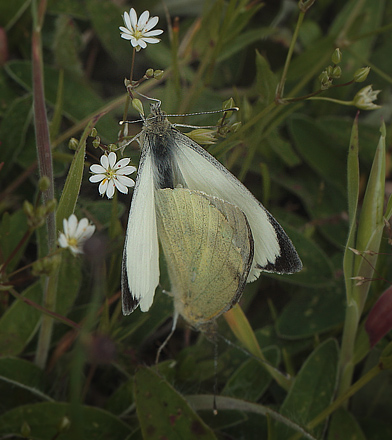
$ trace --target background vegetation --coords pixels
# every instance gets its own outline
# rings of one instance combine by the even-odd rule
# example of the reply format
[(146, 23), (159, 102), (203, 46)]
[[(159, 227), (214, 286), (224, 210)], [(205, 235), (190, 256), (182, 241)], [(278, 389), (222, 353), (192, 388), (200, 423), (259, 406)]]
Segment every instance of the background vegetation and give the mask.
[[(286, 439), (309, 438), (370, 440), (392, 438), (391, 346), (388, 332), (392, 325), (390, 226), (389, 182), (392, 63), (392, 3), (384, 0), (317, 1), (313, 2), (228, 0), (204, 1), (153, 1), (65, 0), (37, 1), (16, 0), (0, 3), (0, 260), (0, 438), (65, 439), (177, 439)], [(134, 80), (142, 77), (148, 68), (164, 70), (163, 79), (144, 81), (139, 90), (162, 101), (165, 112), (178, 113), (217, 109), (232, 96), (241, 110), (234, 116), (243, 126), (207, 149), (239, 177), (285, 227), (304, 263), (303, 272), (289, 276), (264, 275), (246, 288), (239, 307), (217, 320), (219, 334), (247, 350), (219, 341), (217, 367), (217, 416), (212, 414), (214, 387), (214, 344), (182, 322), (162, 354), (159, 365), (154, 365), (155, 352), (171, 327), (172, 299), (158, 290), (151, 311), (122, 317), (120, 299), (120, 273), (122, 250), (130, 196), (120, 194), (112, 200), (99, 198), (96, 186), (88, 182), (88, 166), (101, 156), (88, 135), (94, 125), (103, 143), (116, 143), (126, 97), (123, 80), (130, 74), (131, 45), (120, 38), (121, 14), (131, 7), (160, 17), (158, 28), (165, 30), (161, 42), (137, 53)], [(54, 250), (61, 221), (75, 211), (79, 218), (88, 217), (98, 228), (81, 257)], [(381, 92), (376, 103), (383, 108), (358, 113), (352, 102), (358, 90), (370, 84)], [(330, 86), (317, 96), (334, 100), (308, 100), (303, 98), (321, 89), (319, 74), (337, 63), (342, 73)], [(39, 185), (40, 174), (54, 173), (54, 192)], [(367, 65), (372, 69), (363, 83), (352, 82), (356, 72)], [(211, 116), (187, 117), (189, 124), (215, 124)], [(137, 165), (140, 152), (134, 143), (125, 152)], [(331, 58), (337, 46), (342, 51), (342, 61), (334, 64)], [(71, 137), (81, 138), (75, 152), (67, 146)], [(171, 289), (162, 264), (161, 288)], [(128, 118), (138, 118), (136, 111), (132, 109)], [(263, 355), (270, 364), (256, 360)], [(51, 125), (46, 132), (46, 114)]]

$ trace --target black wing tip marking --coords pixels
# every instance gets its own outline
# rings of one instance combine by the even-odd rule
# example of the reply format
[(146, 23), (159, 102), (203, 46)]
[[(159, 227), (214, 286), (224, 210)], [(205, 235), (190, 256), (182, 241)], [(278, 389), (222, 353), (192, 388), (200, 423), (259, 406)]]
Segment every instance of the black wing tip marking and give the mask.
[(274, 263), (269, 263), (265, 266), (260, 269), (267, 272), (272, 272), (282, 274), (292, 274), (301, 271), (303, 267), (302, 262), (299, 256), (290, 239), (280, 225), (271, 214), (267, 212), (268, 217), (270, 222), (274, 228), (277, 235), (279, 245), (280, 249), (280, 255), (276, 259)]
[(123, 315), (129, 315), (138, 307), (140, 300), (133, 297), (132, 293), (129, 288), (127, 271), (126, 266), (126, 260), (127, 259), (123, 258), (122, 267), (121, 285), (122, 299), (122, 307)]

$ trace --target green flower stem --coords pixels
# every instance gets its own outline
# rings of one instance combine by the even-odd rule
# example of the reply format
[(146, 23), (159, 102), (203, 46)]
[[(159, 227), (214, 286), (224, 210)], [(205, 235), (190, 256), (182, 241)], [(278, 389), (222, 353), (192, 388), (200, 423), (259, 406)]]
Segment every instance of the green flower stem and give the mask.
[[(44, 87), (41, 30), (43, 26), (47, 4), (47, 0), (40, 0), (39, 4), (35, 1), (32, 2), (33, 27), (32, 36), (32, 64), (34, 108), (34, 119), (38, 161), (40, 177), (47, 176), (49, 180), (49, 186), (48, 190), (42, 193), (44, 205), (54, 198), (53, 166), (48, 122), (45, 102)], [(44, 368), (47, 359), (51, 338), (53, 322), (53, 318), (46, 315), (44, 315), (42, 319), (35, 361), (38, 366)], [(44, 292), (43, 305), (46, 310), (53, 311), (56, 301), (57, 275), (52, 275), (49, 277), (45, 277), (43, 281), (44, 285)], [(54, 249), (56, 241), (56, 227), (55, 212), (50, 212), (46, 219), (48, 243), (47, 251), (50, 252)]]
[(294, 50), (295, 44), (297, 40), (300, 27), (301, 27), (305, 14), (305, 12), (301, 10), (299, 14), (297, 23), (290, 45), (285, 63), (280, 82), (279, 82), (276, 93), (276, 101), (279, 102), (283, 95), (284, 87), (287, 75), (288, 70)]
[(354, 105), (354, 101), (345, 101), (337, 99), (326, 97), (309, 97), (304, 99), (309, 100), (320, 100), (327, 101), (342, 105), (348, 106), (352, 106)]
[(339, 389), (338, 394), (344, 395), (344, 392), (350, 387), (352, 379), (354, 367), (354, 343), (356, 339), (358, 327), (360, 319), (357, 303), (353, 302), (347, 306), (342, 341), (340, 362), (341, 366)]
[[(44, 369), (46, 364), (50, 347), (53, 325), (53, 317), (49, 314), (44, 314), (42, 318), (38, 341), (37, 349), (35, 358), (35, 362), (40, 368)], [(43, 303), (44, 309), (51, 311), (55, 311), (59, 268), (57, 268), (51, 275), (43, 280), (44, 284), (44, 299)]]
[[(41, 32), (43, 24), (46, 7), (46, 0), (41, 0), (38, 6), (35, 1), (32, 4), (34, 21), (32, 37), (32, 58), (33, 80), (34, 114), (35, 131), (38, 161), (40, 177), (47, 176), (50, 182), (48, 190), (42, 193), (44, 205), (54, 198), (53, 167), (49, 131), (45, 101), (43, 71)], [(56, 234), (55, 215), (53, 211), (47, 217), (48, 247), (49, 251), (53, 249), (56, 241)]]

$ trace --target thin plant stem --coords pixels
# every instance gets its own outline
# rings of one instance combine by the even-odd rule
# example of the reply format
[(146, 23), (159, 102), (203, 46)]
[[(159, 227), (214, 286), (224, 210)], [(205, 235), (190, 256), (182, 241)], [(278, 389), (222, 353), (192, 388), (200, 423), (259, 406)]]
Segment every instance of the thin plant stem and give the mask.
[[(133, 75), (135, 58), (136, 52), (136, 48), (133, 48), (131, 64), (130, 77), (130, 89), (127, 89), (127, 94), (124, 107), (123, 117), (123, 121), (126, 121), (127, 119), (128, 112), (131, 99), (132, 91), (132, 87)], [(126, 125), (127, 124), (121, 125), (121, 129), (119, 138), (121, 141), (124, 135), (124, 132)]]
[(280, 81), (277, 88), (276, 95), (276, 101), (278, 102), (282, 99), (283, 95), (284, 87), (287, 75), (288, 70), (294, 50), (295, 44), (297, 40), (300, 27), (301, 27), (305, 15), (305, 11), (300, 11), (298, 19), (296, 26), (290, 45), (286, 59), (284, 67)]
[[(39, 3), (33, 0), (32, 7), (33, 24), (32, 39), (32, 59), (33, 81), (34, 113), (34, 117), (38, 162), (40, 177), (46, 176), (49, 180), (49, 188), (42, 193), (43, 203), (45, 204), (54, 199), (53, 164), (45, 100), (44, 88), (43, 63), (41, 33), (44, 21), (47, 4), (47, 0), (40, 0)], [(41, 324), (35, 361), (39, 367), (44, 368), (47, 358), (51, 340), (53, 322), (53, 318), (47, 315), (43, 315)], [(56, 300), (57, 282), (57, 278), (54, 274), (44, 279), (44, 295), (43, 302), (44, 308), (50, 311), (54, 311)], [(55, 212), (50, 212), (46, 218), (48, 251), (50, 252), (54, 249), (56, 241), (56, 233)]]

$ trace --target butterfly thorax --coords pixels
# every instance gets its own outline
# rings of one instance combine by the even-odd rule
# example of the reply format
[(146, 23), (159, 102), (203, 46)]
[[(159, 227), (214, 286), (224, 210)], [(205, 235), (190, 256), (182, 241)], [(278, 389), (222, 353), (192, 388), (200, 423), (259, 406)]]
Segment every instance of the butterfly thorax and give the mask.
[(165, 113), (161, 110), (160, 103), (153, 103), (150, 108), (151, 113), (145, 120), (143, 130), (146, 134), (154, 134), (158, 136), (163, 136), (168, 133), (171, 126), (171, 124), (168, 120)]

